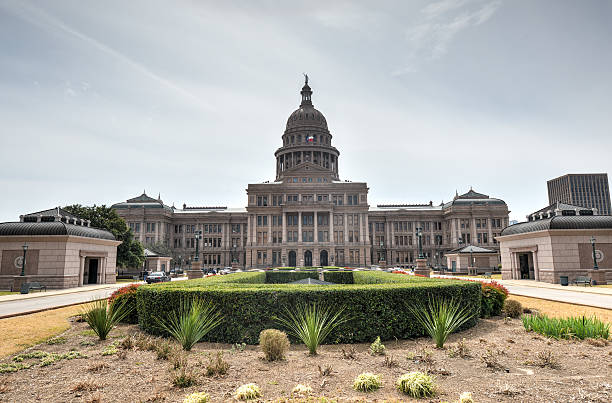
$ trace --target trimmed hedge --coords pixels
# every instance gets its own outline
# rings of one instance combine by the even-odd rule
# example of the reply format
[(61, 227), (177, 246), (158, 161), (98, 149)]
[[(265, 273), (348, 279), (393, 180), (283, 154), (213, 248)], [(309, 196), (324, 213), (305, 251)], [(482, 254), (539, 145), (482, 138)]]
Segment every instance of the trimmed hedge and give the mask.
[(122, 320), (123, 323), (127, 323), (134, 324), (138, 323), (137, 301), (136, 296), (136, 291), (142, 284), (133, 283), (120, 288), (114, 291), (109, 298), (109, 302), (113, 302), (115, 299), (117, 303), (125, 303), (125, 309), (131, 309), (130, 313)]
[(323, 273), (325, 281), (337, 284), (354, 284), (354, 279), (352, 271), (328, 271)]
[(265, 283), (272, 284), (281, 284), (288, 283), (308, 278), (318, 279), (318, 273), (315, 271), (265, 271)]
[(361, 342), (371, 342), (379, 335), (383, 341), (395, 338), (404, 339), (425, 335), (424, 331), (406, 307), (428, 300), (429, 296), (453, 298), (476, 312), (476, 316), (462, 327), (467, 328), (477, 324), (481, 301), (480, 284), (456, 280), (429, 279), (381, 272), (352, 272), (355, 284), (339, 285), (312, 285), (264, 284), (269, 272), (250, 272), (139, 287), (137, 294), (139, 325), (144, 331), (158, 335), (165, 335), (153, 317), (163, 317), (178, 307), (182, 298), (201, 298), (213, 301), (223, 316), (222, 324), (206, 336), (205, 341), (256, 344), (260, 333), (264, 329), (280, 327), (274, 318), (284, 312), (285, 308), (298, 304), (316, 302), (335, 307), (345, 306), (350, 320), (338, 327), (327, 341), (344, 343)]

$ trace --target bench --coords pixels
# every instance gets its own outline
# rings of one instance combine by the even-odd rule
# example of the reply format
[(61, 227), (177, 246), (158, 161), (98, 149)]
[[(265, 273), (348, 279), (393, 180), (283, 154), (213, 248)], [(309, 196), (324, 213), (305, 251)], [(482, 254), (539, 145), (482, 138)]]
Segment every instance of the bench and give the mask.
[(490, 272), (485, 272), (484, 274), (484, 278), (486, 278), (491, 279), (492, 275), (492, 273)]
[(37, 290), (41, 291), (44, 289), (46, 292), (46, 286), (41, 284), (38, 282), (30, 282), (28, 283), (23, 283), (21, 286), (21, 291), (20, 289), (21, 294), (28, 294), (30, 290)]
[(577, 276), (574, 282), (576, 285), (581, 284), (592, 286), (592, 280), (590, 277), (584, 276)]

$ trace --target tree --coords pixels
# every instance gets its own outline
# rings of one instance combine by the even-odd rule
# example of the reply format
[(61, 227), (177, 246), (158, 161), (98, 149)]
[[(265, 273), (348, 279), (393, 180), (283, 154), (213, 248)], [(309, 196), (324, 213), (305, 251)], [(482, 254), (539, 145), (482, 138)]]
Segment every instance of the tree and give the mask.
[(132, 231), (121, 217), (111, 208), (104, 205), (89, 207), (76, 204), (64, 207), (63, 209), (81, 218), (91, 221), (91, 226), (109, 231), (114, 235), (117, 240), (122, 242), (117, 248), (117, 266), (125, 268), (141, 268), (145, 259), (143, 246), (139, 241), (135, 240)]

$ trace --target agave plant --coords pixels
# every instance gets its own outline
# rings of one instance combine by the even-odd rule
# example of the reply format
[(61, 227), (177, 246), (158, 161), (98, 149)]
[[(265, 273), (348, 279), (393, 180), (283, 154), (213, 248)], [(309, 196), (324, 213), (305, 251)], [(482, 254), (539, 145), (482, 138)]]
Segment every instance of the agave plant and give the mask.
[(472, 318), (476, 313), (471, 311), (466, 307), (461, 308), (458, 302), (453, 299), (448, 300), (442, 299), (430, 298), (428, 305), (419, 305), (408, 308), (422, 326), (435, 342), (437, 348), (442, 348), (449, 335), (455, 331), (462, 325)]
[(93, 301), (93, 302), (85, 308), (81, 315), (100, 340), (105, 340), (113, 327), (131, 313), (132, 308), (126, 305), (127, 300), (123, 300), (119, 301), (115, 300), (109, 304), (106, 299)]
[(220, 313), (215, 311), (215, 307), (211, 302), (206, 303), (199, 299), (189, 300), (183, 298), (178, 309), (171, 312), (166, 319), (154, 317), (159, 326), (166, 331), (181, 344), (184, 350), (190, 351), (194, 344), (198, 342), (213, 329), (218, 326), (222, 318)]
[(288, 329), (289, 333), (301, 340), (309, 348), (309, 354), (313, 355), (317, 355), (317, 348), (335, 328), (349, 319), (343, 314), (344, 307), (337, 309), (319, 305), (315, 303), (298, 305), (292, 309), (288, 308), (285, 309), (285, 314), (277, 318), (277, 321)]

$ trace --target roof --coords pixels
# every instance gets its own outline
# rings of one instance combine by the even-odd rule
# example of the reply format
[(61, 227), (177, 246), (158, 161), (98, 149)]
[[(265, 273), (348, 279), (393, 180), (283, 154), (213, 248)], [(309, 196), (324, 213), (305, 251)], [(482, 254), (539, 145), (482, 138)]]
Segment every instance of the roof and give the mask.
[(76, 219), (83, 220), (82, 218), (66, 210), (59, 207), (53, 208), (23, 215), (24, 217), (35, 216), (44, 216), (63, 217), (67, 217)]
[(317, 285), (330, 285), (334, 284), (334, 283), (323, 281), (316, 279), (310, 278), (307, 278), (299, 280), (289, 283), (290, 284), (298, 284)]
[(111, 208), (116, 209), (143, 208), (147, 208), (164, 209), (172, 212), (172, 207), (165, 205), (161, 199), (155, 199), (143, 193), (139, 196), (129, 199), (125, 202), (116, 203), (111, 206)]
[(59, 236), (64, 235), (111, 240), (115, 240), (114, 236), (111, 232), (101, 229), (64, 223), (60, 221), (52, 222), (37, 222), (33, 223), (23, 222), (10, 222), (0, 223), (0, 236), (29, 236), (40, 235)]
[(469, 191), (461, 195), (456, 195), (452, 201), (444, 204), (444, 208), (450, 207), (454, 205), (502, 205), (506, 206), (506, 204), (503, 200), (489, 197), (488, 195), (482, 194), (470, 189)]
[(527, 216), (539, 215), (541, 213), (548, 213), (549, 211), (564, 210), (568, 210), (577, 211), (579, 210), (592, 211), (592, 208), (585, 207), (574, 205), (572, 205), (560, 202), (557, 202), (550, 205), (532, 213)]
[(503, 229), (500, 235), (502, 236), (548, 230), (596, 229), (612, 229), (612, 216), (581, 216), (555, 216), (551, 218), (519, 223), (507, 227)]
[(497, 251), (480, 247), (472, 245), (469, 245), (464, 247), (451, 250), (446, 254), (451, 253), (497, 253)]

